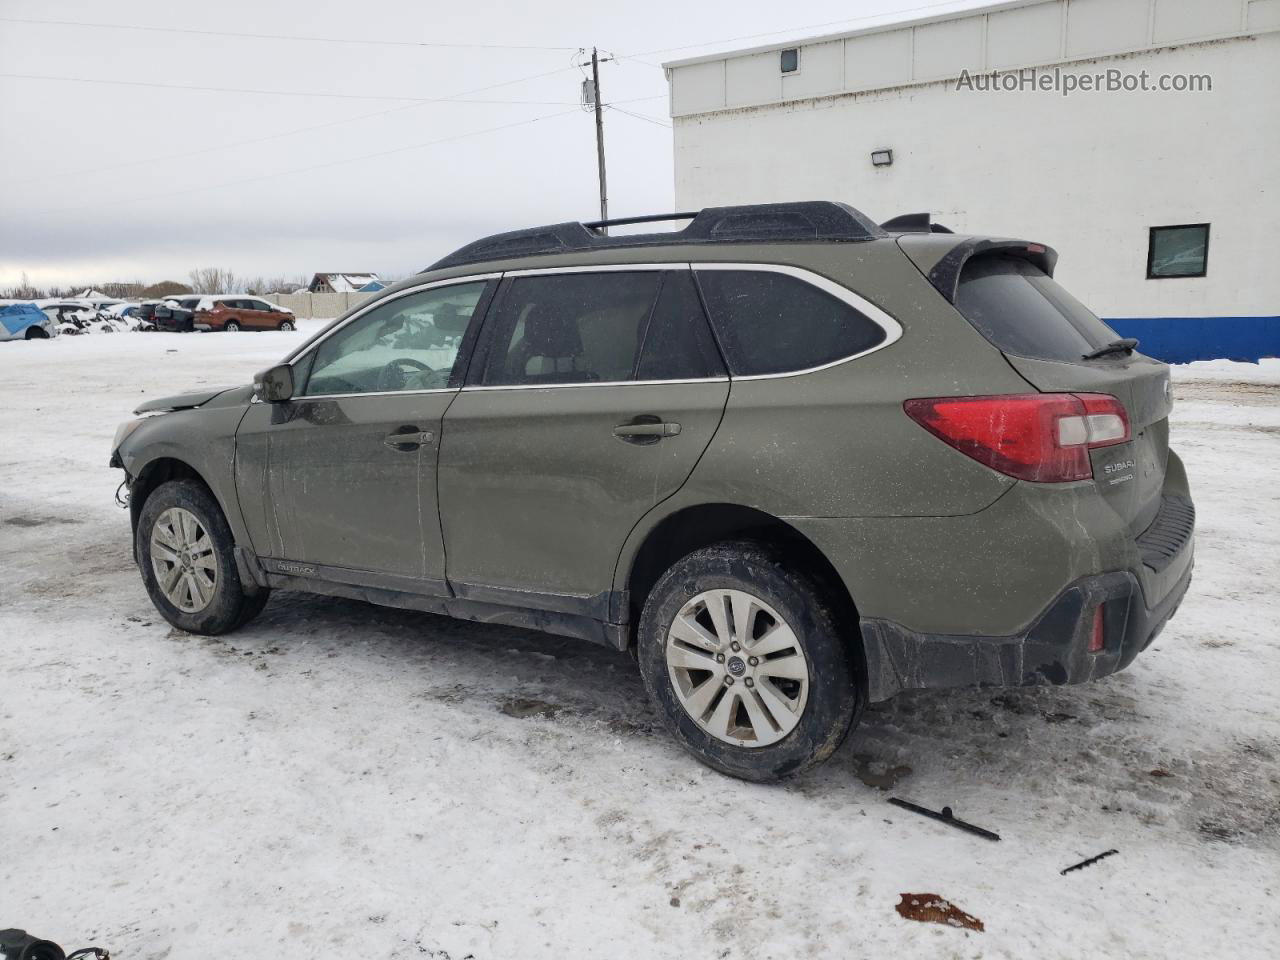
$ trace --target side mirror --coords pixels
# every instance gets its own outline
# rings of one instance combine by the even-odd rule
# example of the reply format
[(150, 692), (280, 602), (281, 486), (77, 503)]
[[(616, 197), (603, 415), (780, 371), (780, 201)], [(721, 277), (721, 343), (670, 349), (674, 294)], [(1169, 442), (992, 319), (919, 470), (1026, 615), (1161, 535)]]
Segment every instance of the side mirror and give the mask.
[(294, 392), (293, 369), (290, 364), (280, 364), (255, 374), (253, 383), (255, 396), (262, 401), (272, 403), (286, 401), (292, 398)]

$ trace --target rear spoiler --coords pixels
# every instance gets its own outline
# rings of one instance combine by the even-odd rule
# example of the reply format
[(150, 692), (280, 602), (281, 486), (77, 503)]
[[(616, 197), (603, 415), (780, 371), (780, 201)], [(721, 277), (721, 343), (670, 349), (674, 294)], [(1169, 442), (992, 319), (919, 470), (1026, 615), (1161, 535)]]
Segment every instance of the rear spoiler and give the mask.
[(925, 212), (900, 215), (892, 218), (879, 225), (882, 229), (891, 233), (936, 233), (953, 234), (953, 230), (939, 223), (933, 222), (931, 213)]
[(1023, 240), (968, 238), (958, 243), (943, 256), (932, 268), (927, 275), (930, 282), (951, 303), (955, 302), (960, 278), (965, 264), (974, 257), (996, 253), (1027, 260), (1052, 278), (1058, 257), (1057, 252), (1046, 245)]

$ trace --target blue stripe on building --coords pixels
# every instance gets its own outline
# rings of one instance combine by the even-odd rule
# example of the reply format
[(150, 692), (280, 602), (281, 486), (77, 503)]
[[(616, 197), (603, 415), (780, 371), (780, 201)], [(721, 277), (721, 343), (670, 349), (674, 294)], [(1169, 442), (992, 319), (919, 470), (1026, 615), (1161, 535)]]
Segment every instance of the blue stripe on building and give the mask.
[(1145, 354), (1169, 363), (1186, 363), (1198, 360), (1221, 359), (1255, 362), (1263, 358), (1280, 356), (1280, 316), (1249, 317), (1188, 317), (1114, 318), (1105, 320), (1122, 337), (1136, 337), (1140, 342), (1139, 350)]

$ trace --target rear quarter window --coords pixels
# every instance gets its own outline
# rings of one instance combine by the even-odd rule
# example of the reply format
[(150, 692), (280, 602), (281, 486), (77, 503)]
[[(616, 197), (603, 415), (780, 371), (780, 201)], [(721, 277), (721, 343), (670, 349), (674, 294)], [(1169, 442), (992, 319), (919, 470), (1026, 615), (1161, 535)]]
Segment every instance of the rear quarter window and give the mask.
[(1001, 352), (1026, 358), (1065, 362), (1080, 362), (1084, 355), (1118, 339), (1118, 335), (1055, 281), (1036, 266), (1020, 258), (1004, 256), (974, 257), (963, 267), (954, 305), (976, 329)]
[(850, 304), (796, 276), (769, 270), (699, 269), (696, 275), (732, 375), (747, 376), (797, 372), (829, 364), (861, 354), (883, 343), (889, 337), (886, 329)]

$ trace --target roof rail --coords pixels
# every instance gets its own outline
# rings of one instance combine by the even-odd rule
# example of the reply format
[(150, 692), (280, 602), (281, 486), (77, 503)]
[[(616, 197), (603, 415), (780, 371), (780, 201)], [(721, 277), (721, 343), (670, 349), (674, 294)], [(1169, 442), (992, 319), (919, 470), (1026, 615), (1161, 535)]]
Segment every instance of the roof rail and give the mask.
[[(435, 270), (491, 260), (615, 248), (731, 242), (769, 242), (792, 241), (842, 242), (865, 241), (888, 235), (864, 214), (846, 204), (830, 201), (797, 202), (705, 208), (696, 213), (678, 213), (589, 222), (566, 222), (493, 235), (463, 246), (425, 269)], [(601, 232), (606, 226), (685, 219), (691, 222), (680, 231), (613, 236)]]
[(653, 222), (663, 222), (677, 220), (692, 220), (699, 214), (695, 212), (690, 212), (637, 216), (625, 218), (618, 218), (582, 223), (585, 227), (595, 230), (601, 230), (610, 226), (626, 225)]
[(929, 212), (899, 215), (879, 225), (883, 230), (893, 233), (943, 233), (950, 234), (955, 232), (945, 226), (934, 222)]

